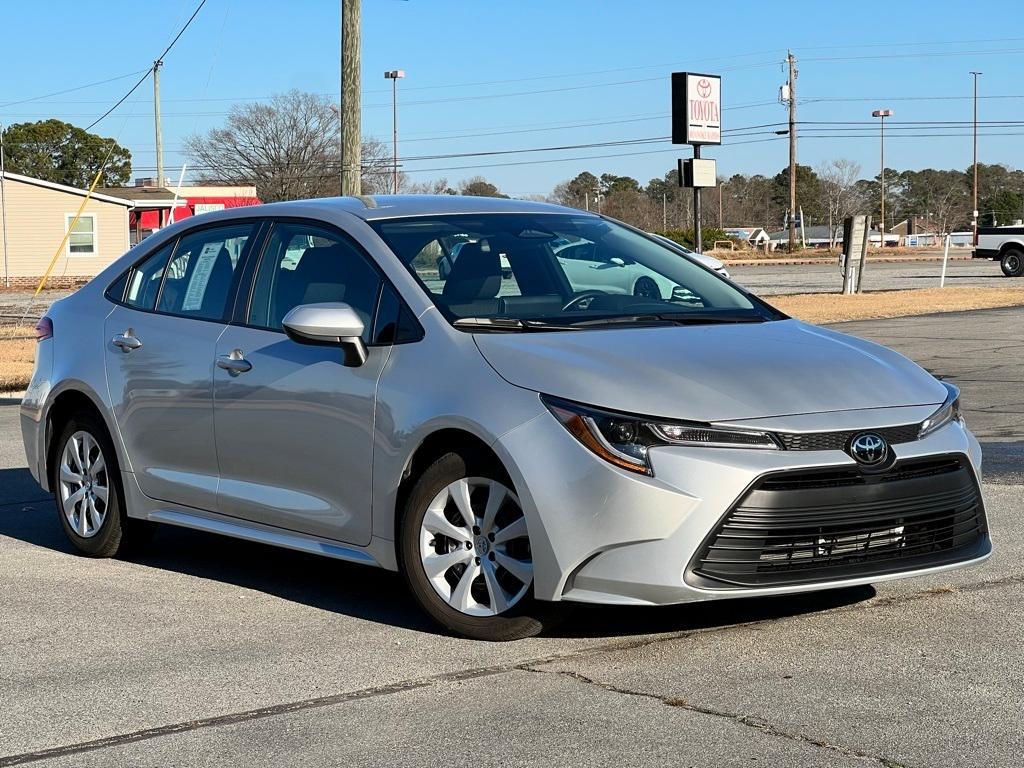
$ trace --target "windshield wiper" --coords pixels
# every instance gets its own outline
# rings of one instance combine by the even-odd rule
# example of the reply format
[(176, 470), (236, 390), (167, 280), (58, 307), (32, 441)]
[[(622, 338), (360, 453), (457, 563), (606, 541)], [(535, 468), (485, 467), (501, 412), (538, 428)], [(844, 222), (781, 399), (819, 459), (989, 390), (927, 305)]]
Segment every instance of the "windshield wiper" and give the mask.
[(466, 317), (457, 319), (453, 323), (454, 327), (461, 329), (490, 331), (493, 332), (520, 332), (525, 330), (524, 324), (520, 320), (513, 318)]
[(727, 323), (758, 323), (765, 322), (769, 319), (759, 314), (752, 315), (746, 314), (722, 313), (680, 312), (676, 313), (659, 313), (653, 316), (663, 320), (681, 324), (704, 324)]

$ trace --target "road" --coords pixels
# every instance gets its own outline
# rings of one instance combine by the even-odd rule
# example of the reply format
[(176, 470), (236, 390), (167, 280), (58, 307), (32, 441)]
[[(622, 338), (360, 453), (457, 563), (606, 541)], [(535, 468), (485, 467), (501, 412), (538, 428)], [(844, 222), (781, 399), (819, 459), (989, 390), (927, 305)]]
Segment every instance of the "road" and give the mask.
[(794, 598), (768, 598), (662, 609), (581, 607), (552, 635), (509, 644), (483, 644), (444, 637), (422, 619), (394, 574), (183, 530), (162, 529), (149, 550), (133, 560), (92, 560), (74, 555), (59, 528), (52, 503), (34, 485), (25, 468), (14, 401), (0, 403), (0, 765), (92, 766), (243, 765), (551, 765), (1018, 766), (1024, 749), (1024, 661), (1020, 649), (1024, 612), (1024, 541), (1022, 455), (1024, 451), (1024, 343), (1017, 332), (1024, 310), (1006, 309), (943, 316), (851, 323), (838, 328), (890, 344), (963, 387), (968, 420), (984, 441), (987, 466), (984, 490), (997, 554), (985, 565), (944, 575)]
[[(787, 266), (729, 266), (732, 278), (757, 294), (766, 295), (823, 292), (840, 292), (843, 280), (836, 264), (802, 264)], [(938, 287), (941, 270), (941, 261), (916, 261), (897, 263), (870, 263), (864, 277), (863, 290), (889, 290)], [(997, 287), (1023, 286), (1024, 278), (1007, 278), (1002, 275), (998, 263), (985, 260), (949, 260), (946, 285), (954, 287), (976, 286)]]

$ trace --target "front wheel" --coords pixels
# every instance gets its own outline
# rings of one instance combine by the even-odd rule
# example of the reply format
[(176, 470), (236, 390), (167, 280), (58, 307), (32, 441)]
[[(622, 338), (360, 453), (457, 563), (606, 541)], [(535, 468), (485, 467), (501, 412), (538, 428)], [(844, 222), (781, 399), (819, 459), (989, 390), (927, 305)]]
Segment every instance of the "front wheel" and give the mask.
[(61, 523), (65, 533), (76, 548), (85, 554), (96, 557), (111, 557), (120, 553), (128, 540), (123, 495), (115, 451), (104, 425), (95, 415), (79, 412), (64, 425), (59, 437), (51, 481)]
[(433, 619), (453, 632), (475, 639), (501, 641), (525, 638), (539, 633), (550, 621), (551, 609), (532, 598), (533, 562), (526, 520), (519, 501), (504, 473), (485, 467), (468, 468), (464, 458), (454, 453), (441, 457), (422, 474), (410, 493), (401, 522), (400, 557), (403, 572), (414, 598)]
[(633, 292), (634, 296), (638, 297), (654, 299), (662, 299), (660, 288), (652, 278), (647, 276), (641, 276), (635, 283)]
[(1019, 277), (1024, 275), (1024, 254), (1020, 250), (1010, 249), (1004, 253), (1001, 259), (1001, 269), (1004, 275), (1010, 277)]

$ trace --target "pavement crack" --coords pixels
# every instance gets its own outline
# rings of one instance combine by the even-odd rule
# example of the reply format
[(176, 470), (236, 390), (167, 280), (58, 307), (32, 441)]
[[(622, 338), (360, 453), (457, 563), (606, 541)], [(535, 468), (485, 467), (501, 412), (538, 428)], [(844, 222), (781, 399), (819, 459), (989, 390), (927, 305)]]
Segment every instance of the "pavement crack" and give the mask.
[(695, 703), (686, 699), (631, 689), (597, 680), (572, 670), (547, 670), (531, 666), (523, 666), (523, 670), (541, 674), (553, 674), (569, 678), (584, 684), (594, 686), (613, 693), (654, 700), (671, 707), (728, 720), (763, 733), (840, 754), (847, 757), (866, 759), (874, 761), (885, 768), (907, 768), (904, 764), (887, 757), (870, 753), (830, 742), (776, 726), (766, 719), (750, 715), (733, 712)]
[[(650, 636), (633, 637), (521, 661), (448, 672), (324, 696), (276, 704), (253, 709), (153, 727), (96, 739), (0, 757), (0, 768), (25, 764), (70, 755), (111, 748), (122, 745), (196, 730), (240, 723), (307, 710), (397, 694), (442, 683), (490, 677), (516, 671), (523, 671), (553, 674), (537, 667), (553, 663), (582, 659), (603, 654), (626, 651), (708, 634), (737, 631), (754, 626), (775, 623), (807, 615), (798, 613), (720, 625), (692, 628)], [(706, 711), (691, 703), (609, 686), (579, 675), (579, 679), (624, 694), (656, 698), (670, 705), (736, 720), (746, 725), (837, 751), (843, 749), (796, 734), (790, 734), (750, 717), (710, 709)], [(941, 597), (950, 591), (941, 587), (913, 593), (881, 598), (851, 606), (815, 611), (813, 615), (856, 612), (929, 598)], [(1024, 575), (1014, 575), (952, 588), (954, 592), (979, 591), (1007, 585), (1024, 583)], [(879, 756), (864, 755), (889, 768), (900, 768), (900, 764)]]

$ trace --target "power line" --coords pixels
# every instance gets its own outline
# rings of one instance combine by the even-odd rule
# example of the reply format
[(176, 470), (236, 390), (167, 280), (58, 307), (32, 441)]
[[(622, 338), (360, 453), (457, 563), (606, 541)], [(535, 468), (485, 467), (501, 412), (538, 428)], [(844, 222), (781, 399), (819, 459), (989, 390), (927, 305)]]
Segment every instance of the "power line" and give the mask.
[[(85, 128), (86, 132), (90, 130), (114, 111), (137, 90), (148, 77), (153, 70), (149, 68), (138, 81), (111, 107), (102, 115)], [(207, 0), (200, 0), (198, 5), (190, 17), (155, 61), (160, 62), (171, 50), (191, 24), (205, 4)]]
[[(134, 76), (149, 70), (140, 70), (113, 77), (103, 80), (97, 81), (51, 93), (8, 102), (0, 104), (0, 108), (28, 103), (48, 98), (55, 96), (78, 91), (114, 82)], [(77, 102), (59, 102), (62, 103), (79, 103)], [(104, 102), (88, 102), (91, 103), (106, 103)]]

